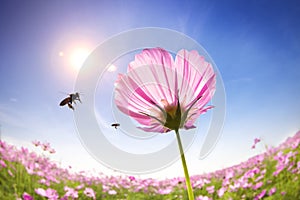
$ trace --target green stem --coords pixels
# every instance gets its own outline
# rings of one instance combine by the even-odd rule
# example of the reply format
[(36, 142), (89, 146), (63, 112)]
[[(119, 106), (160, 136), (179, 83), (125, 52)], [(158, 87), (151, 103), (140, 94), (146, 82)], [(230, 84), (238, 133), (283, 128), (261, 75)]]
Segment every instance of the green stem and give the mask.
[(193, 191), (191, 184), (189, 175), (187, 167), (184, 153), (180, 137), (179, 131), (177, 130), (175, 130), (177, 139), (180, 152), (182, 163), (182, 164), (184, 171), (186, 181), (186, 185), (188, 194), (189, 200), (194, 200), (194, 196)]

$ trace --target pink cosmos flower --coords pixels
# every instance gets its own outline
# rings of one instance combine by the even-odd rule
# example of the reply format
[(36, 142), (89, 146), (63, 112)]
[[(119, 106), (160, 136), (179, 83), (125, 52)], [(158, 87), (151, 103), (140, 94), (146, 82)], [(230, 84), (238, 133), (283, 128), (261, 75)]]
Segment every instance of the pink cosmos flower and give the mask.
[(39, 188), (35, 189), (35, 191), (38, 195), (42, 196), (46, 196), (46, 191), (42, 188)]
[(254, 144), (256, 144), (260, 142), (261, 141), (260, 138), (255, 138), (254, 140)]
[(24, 192), (22, 196), (23, 198), (23, 200), (34, 200), (34, 198), (30, 195), (28, 193)]
[(2, 160), (0, 160), (0, 166), (3, 166), (1, 167), (6, 168), (7, 167), (6, 163)]
[(273, 195), (276, 191), (276, 187), (274, 187), (270, 189), (268, 194), (269, 196)]
[(87, 188), (89, 187), (85, 188), (84, 193), (87, 197), (92, 197), (90, 198), (96, 199), (96, 195), (93, 189), (91, 188)]
[(50, 144), (49, 142), (44, 142), (46, 143), (41, 144), (41, 146), (44, 152), (45, 151), (49, 151), (47, 150), (51, 149)]
[(210, 197), (200, 195), (200, 196), (197, 197), (196, 200), (212, 200), (212, 198), (208, 198)]
[(170, 187), (166, 187), (168, 188), (159, 188), (157, 192), (159, 194), (167, 194), (171, 193), (173, 189)]
[(14, 174), (10, 171), (12, 170), (8, 169), (8, 174), (13, 177), (14, 177)]
[(264, 177), (265, 176), (261, 175), (255, 179), (255, 182), (257, 182), (264, 178)]
[(115, 102), (119, 110), (133, 118), (142, 125), (141, 129), (148, 132), (157, 132), (164, 133), (173, 130), (195, 128), (194, 123), (200, 114), (204, 113), (213, 106), (204, 107), (211, 99), (215, 91), (216, 80), (214, 71), (212, 65), (206, 61), (204, 57), (199, 55), (197, 51), (179, 50), (174, 61), (172, 55), (164, 49), (158, 48), (152, 49), (145, 49), (139, 54), (135, 56), (135, 60), (129, 64), (127, 74), (120, 74), (116, 82)]
[(56, 153), (55, 149), (51, 148), (47, 151), (50, 151), (48, 152), (52, 154)]
[(112, 195), (116, 195), (118, 193), (114, 190), (110, 190), (109, 189), (108, 194)]
[(214, 192), (214, 187), (216, 186), (213, 185), (206, 188), (206, 189), (209, 194), (215, 193)]
[(77, 188), (74, 189), (78, 190), (81, 190), (84, 186), (84, 184), (81, 184), (75, 187)]
[(35, 189), (35, 192), (41, 196), (47, 197), (50, 200), (57, 200), (59, 196), (58, 195), (56, 190), (49, 188), (46, 190), (45, 190), (42, 188), (37, 188), (39, 189)]
[(253, 187), (254, 190), (256, 190), (262, 186), (263, 184), (263, 182), (260, 182), (256, 183)]
[(277, 176), (279, 173), (285, 169), (285, 166), (281, 164), (280, 164), (276, 166), (276, 170), (277, 171), (273, 172), (273, 176)]
[(221, 197), (223, 196), (226, 190), (226, 188), (222, 187), (217, 191), (218, 196)]
[(257, 200), (262, 199), (265, 195), (266, 194), (266, 190), (263, 190), (263, 191), (253, 199)]
[(47, 186), (50, 186), (50, 181), (43, 178), (38, 181), (38, 182)]
[(64, 189), (66, 192), (65, 196), (68, 197), (72, 197), (70, 198), (74, 199), (78, 198), (78, 192), (74, 189), (67, 186), (65, 186)]
[(225, 178), (227, 179), (230, 179), (234, 177), (235, 174), (233, 170), (229, 170), (227, 171), (226, 172)]
[(133, 176), (130, 176), (128, 177), (130, 181), (135, 181), (137, 179)]
[(255, 138), (254, 141), (254, 143), (251, 148), (254, 149), (255, 149), (257, 143), (258, 143), (262, 140), (258, 138)]
[(32, 144), (37, 147), (38, 146), (42, 145), (41, 144), (41, 142), (36, 140), (35, 140), (31, 142), (33, 143)]

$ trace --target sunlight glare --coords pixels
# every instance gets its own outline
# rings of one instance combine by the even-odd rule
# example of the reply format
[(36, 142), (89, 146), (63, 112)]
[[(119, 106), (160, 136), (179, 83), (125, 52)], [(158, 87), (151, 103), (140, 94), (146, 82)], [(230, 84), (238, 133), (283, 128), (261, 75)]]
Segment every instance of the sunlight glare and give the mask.
[(84, 62), (88, 56), (90, 52), (89, 51), (88, 49), (82, 48), (76, 48), (78, 49), (73, 49), (75, 50), (71, 53), (70, 60), (72, 67), (74, 67), (74, 69), (79, 70)]
[(113, 72), (117, 70), (117, 67), (115, 65), (111, 64), (107, 70), (109, 72)]

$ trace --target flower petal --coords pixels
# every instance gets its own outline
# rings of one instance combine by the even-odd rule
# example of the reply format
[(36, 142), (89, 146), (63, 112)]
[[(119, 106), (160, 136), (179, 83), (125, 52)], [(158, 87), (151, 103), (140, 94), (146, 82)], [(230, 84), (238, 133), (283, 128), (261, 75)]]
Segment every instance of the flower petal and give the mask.
[[(177, 87), (176, 89), (177, 84), (174, 84), (176, 77), (173, 58), (171, 54), (165, 50), (161, 48), (153, 48), (151, 49), (144, 49), (141, 53), (136, 55), (134, 61), (129, 64), (128, 69), (128, 73), (132, 74), (134, 79), (143, 82), (144, 78), (151, 78), (147, 76), (151, 76), (152, 81), (154, 81), (160, 86), (156, 88), (155, 92), (159, 95), (161, 99), (165, 99), (171, 103), (175, 102), (174, 94), (172, 94), (177, 92)], [(148, 68), (148, 73), (140, 73), (136, 74), (140, 68)], [(160, 89), (163, 87), (169, 88), (169, 92), (164, 92)]]
[(170, 131), (170, 129), (168, 129), (159, 124), (155, 124), (155, 125), (148, 127), (138, 127), (138, 128), (147, 132), (152, 132), (165, 133)]
[(163, 66), (169, 68), (173, 68), (174, 62), (172, 57), (170, 53), (163, 49), (158, 47), (158, 48), (145, 49), (141, 52), (143, 53), (138, 54), (135, 56), (135, 60), (129, 64), (128, 69), (128, 73), (132, 70), (133, 70), (142, 66), (154, 65), (155, 66)]
[(187, 120), (184, 125), (184, 128), (188, 130), (189, 129), (195, 128), (194, 124), (200, 115), (206, 112), (210, 109), (214, 107), (215, 106), (207, 106), (207, 107), (199, 109), (196, 109), (196, 108), (188, 114)]
[(178, 52), (175, 61), (175, 65), (178, 70), (178, 73), (183, 76), (179, 82), (179, 97), (183, 97), (184, 99), (181, 106), (186, 110), (193, 105), (193, 109), (199, 110), (195, 112), (190, 111), (187, 116), (187, 120), (185, 126), (186, 128), (193, 127), (193, 124), (200, 114), (206, 112), (208, 108), (203, 108), (211, 99), (215, 91), (215, 87), (216, 81), (214, 72), (211, 64), (205, 61), (204, 57), (199, 55), (197, 51), (193, 51), (189, 52), (186, 50), (182, 50)]

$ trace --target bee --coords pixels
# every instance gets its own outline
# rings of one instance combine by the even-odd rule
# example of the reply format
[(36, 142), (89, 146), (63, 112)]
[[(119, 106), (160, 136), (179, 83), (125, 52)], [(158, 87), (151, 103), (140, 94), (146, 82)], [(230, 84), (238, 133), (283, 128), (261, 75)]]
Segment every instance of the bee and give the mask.
[(62, 106), (66, 105), (67, 104), (70, 109), (74, 110), (74, 108), (72, 104), (72, 103), (76, 104), (76, 100), (77, 100), (81, 103), (82, 103), (78, 92), (70, 94), (69, 95), (69, 96), (62, 100), (59, 105)]
[(117, 129), (118, 126), (119, 128), (120, 124), (118, 123), (114, 123), (110, 125), (116, 128), (115, 129)]

